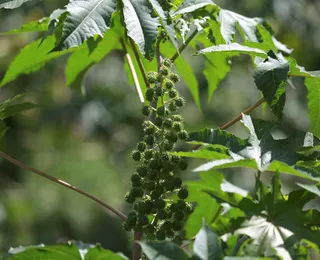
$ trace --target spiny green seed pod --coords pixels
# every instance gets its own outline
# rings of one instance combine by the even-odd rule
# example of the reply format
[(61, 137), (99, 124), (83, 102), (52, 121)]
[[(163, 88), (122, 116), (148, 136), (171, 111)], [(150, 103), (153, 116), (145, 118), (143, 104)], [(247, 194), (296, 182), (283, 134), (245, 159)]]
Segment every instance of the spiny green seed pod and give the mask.
[(174, 102), (175, 102), (175, 104), (179, 107), (180, 107), (184, 106), (186, 102), (185, 101), (182, 97), (177, 97)]
[(171, 230), (173, 225), (172, 226), (172, 222), (170, 221), (166, 221), (161, 225), (161, 229), (164, 230)]
[(153, 156), (153, 151), (151, 150), (146, 150), (144, 153), (144, 158), (147, 159), (147, 160), (152, 158)]
[(156, 126), (161, 127), (162, 125), (163, 119), (160, 117), (156, 117), (154, 123)]
[(173, 90), (174, 84), (171, 80), (166, 80), (164, 84), (167, 90)]
[(184, 210), (186, 207), (186, 202), (183, 200), (181, 199), (177, 201), (177, 208), (180, 210)]
[(165, 76), (169, 75), (169, 69), (165, 67), (162, 67), (160, 70), (160, 74), (163, 76)]
[(148, 176), (151, 181), (156, 181), (158, 179), (159, 175), (159, 174), (158, 170), (153, 170), (151, 171), (150, 171)]
[(170, 159), (170, 157), (168, 153), (164, 152), (162, 152), (161, 155), (160, 160), (161, 158), (162, 163), (166, 161), (169, 161)]
[(180, 79), (179, 75), (173, 73), (169, 75), (169, 79), (173, 81), (175, 83), (177, 83)]
[(149, 218), (145, 215), (143, 215), (139, 214), (137, 222), (137, 225), (142, 226), (148, 225), (149, 224), (148, 219)]
[(131, 177), (132, 184), (133, 183), (140, 183), (141, 181), (141, 177), (137, 174), (133, 174)]
[(165, 131), (165, 139), (166, 139), (172, 142), (177, 142), (178, 138), (176, 134), (175, 133), (171, 131), (167, 131), (166, 133)]
[(168, 93), (169, 97), (172, 98), (176, 98), (178, 94), (176, 90), (174, 89), (170, 89)]
[(172, 127), (175, 131), (180, 132), (183, 128), (183, 127), (182, 123), (178, 122), (174, 122), (172, 126)]
[(175, 189), (175, 185), (173, 181), (165, 181), (164, 184), (165, 189), (168, 191), (173, 191)]
[(173, 123), (173, 120), (170, 118), (165, 118), (163, 122), (163, 125), (167, 128), (171, 128)]
[(161, 199), (158, 199), (154, 201), (154, 207), (158, 209), (162, 209), (165, 208), (166, 203), (165, 202), (165, 201)]
[(168, 151), (172, 150), (174, 146), (174, 142), (173, 142), (169, 140), (165, 139), (163, 142), (163, 148), (167, 151)]
[(194, 206), (192, 204), (188, 203), (186, 203), (186, 206), (185, 211), (187, 214), (191, 214), (194, 210)]
[(133, 151), (131, 157), (132, 155), (132, 159), (136, 161), (140, 161), (141, 157), (141, 153), (138, 151)]
[(177, 194), (180, 199), (186, 199), (188, 196), (188, 190), (185, 188), (181, 188), (178, 192), (178, 194)]
[(149, 135), (145, 137), (145, 141), (147, 144), (148, 145), (152, 146), (153, 145), (155, 141), (155, 137), (153, 135)]
[(146, 91), (146, 99), (151, 102), (152, 102), (154, 98), (154, 94), (155, 92), (154, 88), (148, 88)]
[(151, 191), (154, 190), (155, 186), (155, 182), (151, 181), (149, 182), (145, 182), (143, 185), (143, 187), (147, 190)]
[(130, 192), (132, 196), (136, 198), (141, 197), (144, 195), (144, 192), (142, 188), (140, 187), (132, 187), (131, 192)]
[(160, 168), (158, 167), (162, 165), (159, 164), (159, 160), (155, 158), (153, 158), (149, 161), (149, 165), (150, 169), (154, 169), (152, 170), (156, 169)]
[(182, 182), (181, 178), (177, 177), (175, 177), (174, 180), (174, 184), (176, 188), (180, 188), (182, 184)]
[(151, 213), (153, 208), (154, 208), (153, 204), (150, 200), (146, 200), (145, 202), (146, 208), (146, 213), (149, 214)]
[(171, 60), (166, 58), (166, 59), (163, 60), (163, 65), (168, 68), (172, 67), (173, 64), (172, 64)]
[(166, 109), (165, 106), (161, 106), (157, 108), (157, 114), (160, 116), (164, 116), (165, 114)]
[(166, 229), (166, 236), (170, 238), (174, 237), (175, 234), (173, 230), (172, 229), (168, 229), (167, 231)]
[(188, 165), (185, 161), (181, 161), (179, 164), (179, 168), (184, 171), (187, 169)]
[(172, 115), (171, 117), (173, 121), (179, 122), (183, 122), (183, 118), (179, 115)]
[(170, 206), (170, 211), (173, 212), (179, 211), (178, 210), (177, 203), (172, 203)]
[(146, 135), (150, 135), (154, 134), (157, 130), (154, 126), (148, 126), (150, 127), (146, 127), (144, 130), (144, 131)]
[(160, 230), (156, 232), (156, 239), (161, 241), (164, 240), (165, 240), (165, 232), (164, 231), (160, 231)]
[(136, 170), (138, 174), (142, 177), (145, 177), (147, 175), (147, 171), (148, 171), (147, 167), (143, 165), (139, 165), (141, 166), (137, 166)]
[(133, 203), (135, 201), (135, 197), (130, 193), (128, 192), (125, 196), (125, 201), (128, 203)]
[(138, 151), (143, 152), (146, 150), (147, 144), (144, 142), (139, 142), (137, 146)]
[(183, 220), (184, 218), (184, 213), (182, 211), (178, 211), (173, 214), (174, 219), (180, 221), (178, 220)]
[(142, 114), (145, 116), (149, 116), (150, 115), (152, 110), (151, 110), (150, 106), (144, 106), (142, 109)]
[(179, 139), (183, 140), (187, 140), (188, 138), (188, 132), (185, 130), (180, 130), (182, 131), (178, 132), (177, 137), (178, 135)]
[(157, 213), (157, 215), (158, 219), (163, 220), (167, 218), (167, 214), (166, 210), (162, 209), (159, 209)]
[(164, 90), (161, 86), (157, 86), (156, 88), (155, 86), (155, 94), (159, 97), (163, 96), (164, 94)]
[(171, 157), (171, 161), (177, 164), (180, 163), (181, 159), (181, 157), (177, 155), (172, 155)]
[(172, 225), (172, 229), (175, 231), (178, 231), (182, 229), (182, 225), (180, 221), (174, 221)]
[(173, 112), (177, 111), (178, 108), (174, 102), (171, 102), (168, 107), (171, 112)]
[(148, 83), (152, 84), (156, 83), (158, 75), (158, 73), (154, 72), (148, 72), (147, 77), (147, 79)]

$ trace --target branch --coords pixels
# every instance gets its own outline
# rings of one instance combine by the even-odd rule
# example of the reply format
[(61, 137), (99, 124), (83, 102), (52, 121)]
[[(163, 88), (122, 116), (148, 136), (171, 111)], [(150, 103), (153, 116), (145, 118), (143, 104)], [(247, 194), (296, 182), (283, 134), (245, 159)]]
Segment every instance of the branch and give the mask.
[(144, 103), (144, 96), (141, 89), (137, 74), (132, 61), (130, 54), (129, 54), (124, 42), (122, 38), (121, 41), (120, 39), (124, 52), (125, 50), (125, 57), (128, 63), (131, 74), (133, 78), (134, 83), (138, 94), (139, 98), (142, 103)]
[(124, 221), (128, 218), (123, 214), (123, 213), (118, 210), (107, 204), (103, 201), (88, 193), (64, 181), (56, 178), (29, 166), (24, 164), (21, 162), (11, 157), (4, 153), (4, 152), (0, 151), (0, 156), (5, 159), (21, 168), (25, 169), (25, 170), (33, 172), (41, 176), (54, 182), (83, 195), (98, 203), (112, 212), (119, 217)]
[(197, 35), (198, 31), (196, 29), (187, 39), (179, 48), (179, 51), (175, 53), (171, 59), (172, 63), (174, 63), (174, 61), (178, 58), (181, 53), (188, 45), (193, 38)]
[(264, 100), (266, 99), (262, 98), (260, 100), (253, 105), (248, 108), (244, 111), (238, 116), (230, 121), (226, 123), (222, 126), (219, 128), (222, 130), (224, 130), (228, 128), (237, 122), (241, 120), (242, 116), (242, 114), (248, 114), (263, 103), (266, 101)]
[(148, 83), (147, 76), (144, 66), (141, 60), (137, 49), (133, 40), (129, 37), (129, 40), (134, 53), (136, 59), (138, 63), (139, 67), (144, 79), (145, 84), (147, 88), (150, 88), (150, 84)]
[(135, 231), (134, 234), (134, 240), (133, 249), (132, 260), (139, 260), (141, 259), (141, 255), (142, 251), (141, 246), (135, 241), (141, 241), (143, 233), (141, 232), (139, 232)]

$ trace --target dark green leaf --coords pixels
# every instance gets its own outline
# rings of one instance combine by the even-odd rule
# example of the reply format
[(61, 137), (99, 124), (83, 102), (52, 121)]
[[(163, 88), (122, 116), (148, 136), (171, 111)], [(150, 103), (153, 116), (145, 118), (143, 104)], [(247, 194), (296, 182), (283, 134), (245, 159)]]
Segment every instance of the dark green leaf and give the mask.
[(10, 127), (7, 127), (5, 123), (1, 120), (0, 121), (0, 139), (3, 137), (9, 128)]
[(260, 91), (262, 91), (264, 97), (271, 109), (274, 114), (280, 118), (282, 117), (286, 94), (285, 93), (285, 87), (287, 79), (288, 79), (289, 65), (288, 61), (282, 57), (279, 53), (277, 56), (271, 57), (269, 55), (268, 59), (258, 65), (253, 74), (254, 79), (256, 85)]
[(158, 28), (160, 25), (158, 17), (153, 18), (152, 15), (153, 9), (151, 5), (148, 0), (123, 0), (123, 9), (124, 21), (126, 25), (127, 30), (127, 34), (138, 46), (142, 54), (146, 56), (149, 60), (153, 58), (154, 54), (155, 45), (158, 33)]
[(189, 13), (194, 11), (205, 6), (209, 5), (213, 5), (217, 7), (218, 8), (213, 2), (212, 0), (185, 0), (179, 7), (174, 14), (175, 15)]
[(141, 242), (138, 244), (140, 244), (144, 253), (145, 253), (149, 260), (178, 260), (176, 259), (186, 260), (189, 258), (188, 257), (182, 249), (177, 245), (171, 242)]
[(205, 222), (204, 222), (202, 227), (198, 234), (196, 235), (194, 244), (193, 248), (194, 254), (198, 256), (201, 260), (216, 260), (220, 259), (220, 256), (222, 252), (219, 239), (217, 235), (212, 231), (210, 227), (205, 224)]
[(313, 134), (319, 138), (320, 138), (320, 104), (319, 100), (320, 92), (320, 78), (306, 78), (305, 81), (305, 85), (308, 91), (308, 112), (310, 123), (310, 130)]
[(85, 256), (85, 259), (83, 260), (123, 260), (124, 258), (117, 254), (112, 252), (113, 251), (106, 250), (98, 246), (97, 247), (89, 249)]
[(102, 38), (104, 34), (110, 27), (112, 14), (116, 11), (116, 0), (93, 0), (89, 1), (75, 0), (69, 3), (66, 7), (68, 14), (64, 22), (62, 35), (60, 41), (54, 50), (62, 50), (71, 48), (77, 46), (81, 45), (84, 41), (95, 35), (100, 35)]
[(2, 120), (8, 117), (13, 116), (23, 111), (39, 107), (40, 106), (29, 102), (23, 102), (25, 103), (11, 105), (6, 107), (6, 108), (0, 110), (0, 119), (2, 119)]

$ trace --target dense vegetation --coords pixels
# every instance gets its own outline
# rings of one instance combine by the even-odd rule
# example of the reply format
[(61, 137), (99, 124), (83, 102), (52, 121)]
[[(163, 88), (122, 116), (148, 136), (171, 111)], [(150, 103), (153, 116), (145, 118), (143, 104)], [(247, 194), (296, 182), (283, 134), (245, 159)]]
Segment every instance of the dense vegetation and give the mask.
[[(37, 174), (85, 196), (98, 203), (118, 216), (124, 230), (133, 232), (134, 237), (132, 259), (263, 259), (307, 259), (319, 257), (320, 233), (320, 214), (316, 202), (320, 194), (319, 183), (320, 169), (317, 161), (320, 150), (320, 108), (319, 103), (320, 71), (308, 71), (293, 58), (291, 49), (276, 39), (272, 26), (263, 18), (250, 18), (223, 8), (210, 0), (85, 0), (73, 0), (62, 9), (57, 9), (48, 17), (26, 23), (19, 28), (2, 34), (40, 33), (41, 37), (21, 49), (8, 68), (0, 84), (1, 87), (43, 68), (45, 64), (62, 56), (68, 56), (65, 71), (66, 85), (90, 98), (90, 87), (85, 81), (90, 68), (108, 56), (121, 52), (125, 60), (124, 70), (131, 85), (135, 86), (136, 96), (131, 95), (128, 100), (116, 100), (117, 111), (123, 109), (127, 104), (132, 123), (142, 134), (131, 154), (130, 176), (127, 180), (129, 191), (122, 196), (131, 209), (127, 215), (115, 207), (112, 198), (105, 201), (93, 196), (90, 191), (82, 190), (60, 179), (28, 166), (0, 151), (0, 156), (19, 167)], [(232, 68), (231, 60), (240, 55), (248, 55), (252, 71), (253, 81), (261, 97), (237, 117), (216, 128), (211, 123), (201, 124), (201, 128), (188, 129), (188, 114), (199, 113), (204, 109), (200, 98), (202, 92), (195, 72), (182, 54), (191, 50), (194, 59), (201, 57), (201, 69), (207, 83), (206, 98), (208, 102), (215, 96), (219, 84), (225, 79)], [(86, 244), (76, 241), (71, 241), (65, 244), (28, 246), (10, 249), (4, 259), (127, 259), (123, 253), (115, 253), (96, 244)], [(296, 131), (285, 136), (281, 135), (288, 86), (295, 77), (303, 78), (307, 92), (307, 107), (310, 126), (306, 131)], [(41, 109), (47, 105), (26, 101), (30, 93), (21, 93), (0, 103), (0, 132), (3, 139), (9, 134), (10, 118), (21, 112)], [(229, 182), (222, 171), (233, 168), (255, 173), (253, 189), (249, 192)], [(31, 0), (0, 0), (0, 9), (14, 9)], [(292, 177), (297, 188), (288, 192), (283, 191), (280, 175)], [(247, 139), (226, 130), (240, 121), (246, 131)], [(255, 119), (249, 115), (262, 105), (268, 114)], [(144, 122), (132, 107), (132, 100), (138, 100)], [(246, 98), (246, 93), (234, 93), (232, 102), (238, 102)], [(104, 74), (119, 77), (126, 77), (124, 73), (112, 69)], [(187, 102), (196, 104), (189, 111), (180, 113)], [(105, 121), (94, 112), (89, 115), (103, 125)], [(129, 131), (117, 140), (134, 138)], [(229, 104), (224, 100), (218, 109), (227, 109)], [(272, 175), (269, 186), (261, 178)], [(121, 187), (121, 181), (115, 184), (115, 190)], [(192, 174), (188, 181), (184, 180), (188, 173)], [(248, 65), (248, 60), (239, 60), (244, 64)], [(117, 95), (118, 87), (111, 90)], [(125, 147), (126, 152), (133, 147)], [(115, 148), (119, 142), (113, 142)], [(89, 182), (89, 177), (82, 182)], [(180, 87), (186, 87), (189, 92)]]

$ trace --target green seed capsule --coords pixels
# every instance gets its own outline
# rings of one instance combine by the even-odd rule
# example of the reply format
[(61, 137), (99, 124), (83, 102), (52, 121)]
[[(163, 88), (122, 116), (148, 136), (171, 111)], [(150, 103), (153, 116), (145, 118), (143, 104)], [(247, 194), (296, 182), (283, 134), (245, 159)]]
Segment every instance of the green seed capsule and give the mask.
[(146, 150), (144, 153), (144, 158), (148, 160), (152, 158), (153, 156), (153, 151), (151, 150)]
[(163, 220), (167, 218), (167, 214), (166, 210), (162, 209), (159, 209), (157, 215), (158, 219)]
[(162, 76), (166, 76), (169, 75), (169, 69), (165, 67), (164, 67), (160, 69), (160, 73)]
[(154, 122), (156, 126), (161, 127), (163, 122), (163, 119), (160, 117), (156, 117), (155, 120), (155, 122)]
[(173, 64), (172, 63), (170, 59), (165, 59), (164, 58), (163, 63), (164, 66), (169, 68), (172, 67)]
[(172, 117), (171, 117), (173, 121), (179, 122), (183, 122), (183, 118), (179, 115), (172, 115)]
[(154, 88), (148, 88), (146, 91), (146, 99), (151, 102), (152, 102), (154, 98), (154, 94), (155, 92)]
[(147, 81), (151, 84), (152, 84), (156, 83), (158, 75), (158, 73), (154, 72), (148, 72), (147, 77)]
[(174, 89), (170, 89), (168, 93), (168, 94), (170, 98), (174, 98), (177, 97), (178, 94), (176, 90)]
[(187, 140), (188, 138), (188, 132), (185, 130), (180, 130), (182, 131), (178, 132), (177, 137), (178, 135), (179, 139), (183, 140)]
[(180, 221), (178, 220), (183, 220), (184, 218), (184, 213), (182, 211), (178, 211), (173, 214), (174, 219)]
[(158, 199), (154, 201), (154, 207), (158, 208), (156, 209), (161, 209), (165, 208), (166, 203), (165, 202), (165, 201), (161, 199)]
[(175, 83), (177, 83), (180, 79), (179, 75), (173, 73), (169, 75), (169, 79), (173, 81)]
[(172, 225), (172, 229), (175, 231), (180, 231), (182, 229), (182, 225), (180, 221), (174, 221)]
[(149, 116), (150, 115), (152, 110), (151, 110), (150, 106), (144, 106), (142, 109), (142, 114), (145, 116)]
[(171, 128), (173, 123), (172, 119), (170, 118), (165, 118), (163, 122), (163, 125), (167, 128)]
[(141, 166), (137, 166), (136, 170), (138, 174), (142, 177), (145, 177), (147, 174), (147, 167), (143, 165), (139, 165)]
[(180, 188), (182, 184), (182, 182), (181, 178), (177, 177), (175, 177), (174, 180), (174, 184), (176, 188)]
[(137, 146), (138, 151), (143, 152), (146, 150), (147, 144), (144, 142), (139, 142)]
[(178, 192), (178, 197), (181, 199), (186, 199), (188, 196), (188, 190), (185, 188), (181, 188)]
[(153, 135), (149, 135), (145, 137), (145, 140), (146, 144), (152, 146), (153, 145), (155, 141), (155, 137)]
[(140, 183), (141, 181), (141, 177), (137, 174), (133, 174), (131, 177), (132, 184), (133, 183)]
[(141, 197), (144, 195), (144, 192), (142, 188), (140, 187), (132, 187), (131, 192), (130, 192), (132, 195), (133, 196), (136, 198)]
[(177, 208), (180, 210), (184, 210), (186, 207), (186, 202), (185, 201), (180, 199), (180, 200), (177, 201)]
[(165, 114), (166, 108), (164, 106), (160, 106), (157, 110), (157, 114), (160, 116), (164, 116)]
[(138, 161), (140, 161), (141, 157), (141, 153), (138, 151), (133, 151), (131, 157), (132, 155), (133, 160)]
[(181, 97), (179, 97), (174, 100), (176, 101), (174, 101), (177, 107), (181, 107), (185, 105), (185, 100)]
[(172, 128), (178, 132), (180, 132), (183, 128), (182, 124), (179, 122), (173, 122)]
[(163, 96), (164, 94), (164, 90), (161, 86), (157, 86), (155, 89), (155, 94), (159, 97)]
[(188, 168), (188, 164), (184, 161), (181, 161), (179, 164), (179, 168), (184, 171)]
[(165, 239), (165, 232), (159, 230), (159, 231), (156, 232), (156, 239), (161, 241)]
[(177, 111), (178, 108), (174, 102), (171, 102), (168, 107), (171, 112), (173, 112)]
[[(174, 83), (170, 80), (166, 80), (164, 84), (166, 88), (166, 89), (171, 90), (172, 90), (173, 86), (174, 88)], [(170, 93), (170, 91), (168, 92)], [(170, 94), (168, 95), (170, 96)]]
[(167, 151), (169, 151), (173, 149), (174, 145), (174, 143), (170, 141), (165, 139), (163, 142), (163, 148)]
[(135, 201), (135, 197), (130, 193), (128, 192), (125, 196), (125, 201), (128, 203), (133, 203)]

